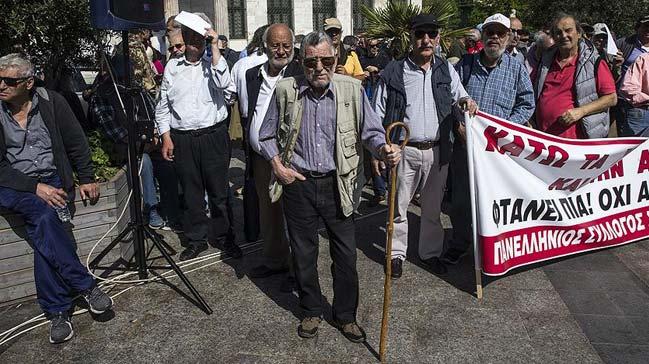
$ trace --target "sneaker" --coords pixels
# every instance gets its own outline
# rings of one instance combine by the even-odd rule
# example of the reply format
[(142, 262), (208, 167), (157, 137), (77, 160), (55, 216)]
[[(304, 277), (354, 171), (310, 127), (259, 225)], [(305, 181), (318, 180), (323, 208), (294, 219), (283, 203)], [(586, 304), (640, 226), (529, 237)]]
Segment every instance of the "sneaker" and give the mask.
[(463, 251), (458, 249), (453, 248), (449, 248), (444, 254), (441, 259), (443, 262), (449, 264), (454, 265), (458, 263), (461, 259), (463, 257), (468, 254), (468, 250)]
[(366, 334), (362, 328), (355, 322), (345, 323), (347, 324), (336, 323), (337, 327), (346, 338), (352, 342), (357, 343), (361, 343), (366, 341)]
[(88, 304), (90, 311), (95, 314), (101, 314), (111, 309), (113, 305), (113, 299), (109, 295), (104, 292), (97, 286), (82, 293), (82, 295)]
[(62, 343), (69, 340), (73, 337), (74, 333), (71, 321), (68, 312), (59, 312), (50, 316), (50, 329), (49, 340), (51, 344), (57, 344)]
[(303, 338), (312, 338), (316, 336), (318, 331), (319, 326), (322, 320), (320, 317), (307, 317), (303, 319), (298, 327), (298, 335)]
[(160, 229), (164, 227), (165, 226), (165, 222), (163, 218), (159, 215), (156, 208), (152, 207), (149, 212), (149, 227), (153, 229)]

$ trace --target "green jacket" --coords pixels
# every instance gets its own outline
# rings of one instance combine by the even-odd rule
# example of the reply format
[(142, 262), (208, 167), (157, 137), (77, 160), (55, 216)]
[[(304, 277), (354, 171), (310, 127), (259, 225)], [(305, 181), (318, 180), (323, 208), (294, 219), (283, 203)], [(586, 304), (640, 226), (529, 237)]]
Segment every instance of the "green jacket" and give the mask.
[[(353, 78), (334, 74), (333, 78), (335, 97), (337, 107), (336, 124), (337, 122), (335, 153), (337, 183), (340, 196), (341, 209), (345, 217), (351, 215), (360, 201), (360, 193), (364, 184), (363, 161), (363, 149), (361, 138), (362, 115), (361, 82)], [(297, 80), (304, 82), (304, 75), (281, 79), (276, 86), (276, 95), (279, 119), (277, 134), (277, 141), (282, 162), (285, 166), (290, 166), (292, 155), (299, 133), (302, 117), (303, 103), (299, 96), (299, 88)], [(276, 202), (281, 197), (282, 187), (277, 181), (271, 180), (270, 191), (271, 201)]]

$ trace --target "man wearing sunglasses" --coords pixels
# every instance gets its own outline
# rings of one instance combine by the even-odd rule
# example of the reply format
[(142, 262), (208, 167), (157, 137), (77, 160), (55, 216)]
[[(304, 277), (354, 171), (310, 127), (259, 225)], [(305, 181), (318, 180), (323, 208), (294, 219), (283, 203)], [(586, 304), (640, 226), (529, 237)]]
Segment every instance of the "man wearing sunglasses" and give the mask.
[(336, 49), (337, 63), (335, 73), (350, 76), (360, 80), (364, 80), (365, 75), (356, 52), (352, 50), (346, 50), (341, 41), (342, 37), (342, 23), (336, 18), (329, 18), (324, 21), (323, 30), (331, 38), (334, 44), (334, 48)]
[[(446, 268), (439, 258), (442, 252), (444, 241), (444, 231), (440, 219), (442, 198), (452, 146), (451, 137), (455, 120), (453, 112), (458, 106), (475, 113), (477, 106), (464, 89), (455, 69), (444, 59), (435, 55), (435, 49), (439, 42), (439, 26), (435, 17), (430, 14), (420, 14), (411, 18), (410, 35), (412, 51), (405, 59), (391, 62), (382, 72), (375, 100), (375, 109), (386, 126), (395, 121), (404, 121), (410, 129), (410, 140), (404, 150), (402, 160), (398, 167), (397, 206), (395, 217), (391, 267), (393, 279), (401, 276), (403, 262), (406, 258), (408, 239), (408, 205), (418, 191), (421, 195), (421, 220), (419, 238), (419, 258), (436, 274), (446, 274)], [(404, 137), (396, 135), (392, 138), (396, 140)]]
[[(224, 251), (236, 258), (242, 257), (241, 249), (235, 244), (230, 215), (227, 210), (227, 203), (229, 190), (228, 173), (230, 158), (230, 138), (228, 133), (226, 100), (231, 98), (226, 89), (231, 82), (230, 74), (226, 61), (221, 55), (218, 45), (218, 35), (210, 25), (202, 34), (182, 25), (181, 30), (185, 45), (184, 57), (169, 62), (165, 70), (155, 117), (159, 134), (162, 138), (162, 158), (173, 162), (184, 193), (184, 234), (188, 241), (188, 246), (180, 255), (180, 260), (188, 260), (196, 257), (207, 248), (208, 226), (214, 226), (217, 241)], [(209, 198), (211, 217), (207, 218), (204, 199), (206, 191)], [(207, 22), (212, 24), (204, 13), (195, 13)], [(207, 41), (211, 50), (211, 57), (206, 52)]]
[(358, 276), (356, 266), (355, 230), (353, 213), (358, 205), (363, 184), (363, 146), (388, 165), (395, 165), (401, 156), (398, 146), (386, 146), (384, 131), (364, 92), (360, 81), (333, 73), (337, 65), (333, 41), (324, 32), (312, 32), (305, 37), (300, 49), (304, 75), (282, 79), (278, 82), (260, 131), (261, 153), (271, 164), (275, 182), (270, 186), (271, 200), (276, 202), (281, 196), (290, 239), (297, 285), (304, 317), (298, 328), (298, 335), (304, 338), (315, 338), (322, 319), (323, 299), (319, 285), (317, 264), (319, 247), (318, 222), (322, 217), (328, 233), (330, 249), (333, 262), (331, 269), (334, 283), (333, 316), (336, 325), (348, 340), (359, 343), (365, 341), (365, 333), (356, 322), (356, 312), (358, 305)]
[(78, 179), (81, 198), (94, 204), (100, 196), (95, 182), (89, 147), (84, 133), (70, 108), (63, 97), (57, 93), (35, 86), (33, 66), (29, 60), (17, 54), (11, 54), (0, 58), (0, 186), (0, 207), (8, 209), (18, 214), (24, 219), (28, 237), (34, 250), (34, 275), (38, 302), (50, 321), (50, 343), (59, 343), (69, 340), (74, 334), (69, 315), (73, 300), (79, 293), (85, 298), (91, 311), (98, 314), (109, 310), (113, 303), (112, 299), (97, 287), (94, 279), (79, 260), (74, 244), (54, 208), (65, 208), (74, 191), (73, 168)]
[[(512, 16), (509, 18), (510, 22), (510, 28), (511, 36), (508, 37), (509, 41), (507, 45), (506, 51), (513, 57), (523, 64), (525, 63), (526, 50), (520, 42), (521, 33), (523, 29), (522, 23), (516, 16)], [(483, 33), (484, 31), (484, 24), (483, 26)]]
[[(510, 20), (504, 15), (497, 13), (485, 19), (482, 29), (482, 41), (485, 48), (477, 55), (465, 55), (455, 67), (469, 95), (479, 104), (482, 111), (519, 124), (526, 124), (533, 114), (535, 106), (534, 93), (528, 72), (525, 66), (505, 51), (512, 35), (509, 28)], [(461, 122), (457, 124), (457, 131), (450, 164), (450, 171), (453, 183), (452, 196), (451, 220), (453, 227), (453, 239), (449, 242), (447, 250), (441, 259), (448, 264), (456, 264), (467, 252), (472, 242), (471, 215), (471, 205), (469, 195), (469, 180), (467, 160), (466, 135), (464, 124)]]

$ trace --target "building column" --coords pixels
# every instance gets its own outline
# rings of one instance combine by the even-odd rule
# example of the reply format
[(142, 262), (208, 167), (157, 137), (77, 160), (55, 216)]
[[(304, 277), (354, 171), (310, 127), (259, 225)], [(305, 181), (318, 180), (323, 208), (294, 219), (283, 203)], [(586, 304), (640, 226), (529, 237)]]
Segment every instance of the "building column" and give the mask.
[(178, 0), (164, 0), (164, 7), (165, 19), (167, 19), (171, 16), (176, 15), (179, 13), (179, 9)]
[(352, 0), (336, 0), (336, 13), (338, 18), (342, 24), (343, 32), (342, 36), (348, 35), (352, 35), (353, 31), (352, 22)]
[(247, 39), (249, 42), (252, 38), (254, 33), (259, 27), (268, 24), (267, 4), (267, 0), (247, 0), (246, 4), (247, 32)]
[(313, 5), (312, 0), (293, 0), (293, 8), (294, 32), (296, 34), (303, 34), (305, 35), (313, 31)]
[(214, 23), (214, 28), (218, 35), (219, 34), (227, 35), (229, 40), (229, 36), (228, 7), (228, 0), (214, 0), (214, 13), (215, 19), (213, 19)]

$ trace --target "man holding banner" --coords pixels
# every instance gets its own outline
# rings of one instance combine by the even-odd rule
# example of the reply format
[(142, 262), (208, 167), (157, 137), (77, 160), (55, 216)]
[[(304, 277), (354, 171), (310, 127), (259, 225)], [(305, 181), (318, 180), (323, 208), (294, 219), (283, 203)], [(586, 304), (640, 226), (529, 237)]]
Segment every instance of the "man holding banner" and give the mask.
[[(498, 13), (487, 18), (483, 24), (482, 41), (485, 48), (478, 54), (468, 54), (456, 65), (456, 69), (468, 93), (478, 104), (482, 111), (508, 120), (518, 124), (525, 124), (533, 114), (535, 103), (532, 85), (525, 66), (509, 53), (505, 52), (509, 39), (512, 35), (510, 28), (510, 19)], [(471, 207), (469, 189), (469, 177), (467, 160), (466, 133), (464, 122), (457, 124), (457, 136), (454, 144), (450, 167), (453, 180), (451, 220), (453, 227), (453, 238), (448, 249), (442, 257), (442, 261), (449, 264), (456, 264), (465, 253), (472, 242), (471, 217)]]
[(442, 197), (452, 147), (451, 136), (455, 118), (452, 112), (456, 105), (467, 108), (474, 114), (477, 109), (475, 102), (469, 98), (456, 71), (446, 60), (435, 55), (435, 48), (439, 42), (439, 26), (435, 17), (430, 14), (420, 14), (412, 18), (410, 37), (413, 50), (406, 59), (392, 62), (383, 70), (376, 95), (375, 109), (383, 121), (384, 127), (395, 121), (402, 121), (410, 128), (410, 140), (403, 151), (403, 158), (397, 169), (398, 176), (396, 197), (397, 205), (395, 216), (391, 266), (392, 278), (399, 278), (402, 273), (402, 264), (406, 257), (408, 238), (408, 223), (407, 212), (409, 204), (417, 191), (421, 193), (421, 221), (419, 239), (419, 258), (436, 274), (446, 274), (446, 268), (439, 258), (443, 250), (444, 232), (440, 219)]

